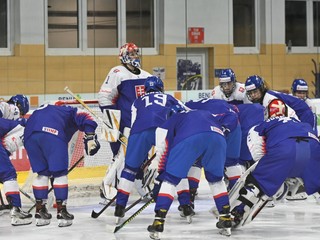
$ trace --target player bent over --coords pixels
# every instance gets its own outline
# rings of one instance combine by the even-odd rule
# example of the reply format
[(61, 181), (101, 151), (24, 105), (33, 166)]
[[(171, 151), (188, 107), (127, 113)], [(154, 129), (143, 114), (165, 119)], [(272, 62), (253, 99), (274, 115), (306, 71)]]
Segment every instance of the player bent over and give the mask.
[(182, 178), (186, 178), (189, 170), (193, 163), (202, 155), (202, 165), (206, 173), (206, 178), (209, 183), (215, 202), (219, 212), (219, 220), (216, 225), (221, 230), (221, 234), (231, 236), (231, 223), (229, 199), (226, 186), (223, 180), (224, 172), (224, 166), (226, 155), (226, 141), (221, 126), (214, 118), (210, 112), (203, 110), (196, 110), (184, 111), (179, 106), (172, 108), (168, 116), (172, 115), (157, 131), (157, 133), (162, 131), (166, 132), (165, 142), (168, 155), (162, 156), (159, 166), (159, 172), (161, 172), (157, 179), (161, 182), (160, 186), (155, 183), (154, 192), (154, 197), (156, 198), (155, 217), (153, 224), (148, 226), (148, 230), (152, 239), (159, 239), (159, 234), (164, 231), (164, 225), (166, 216), (174, 199), (176, 188)]
[(146, 79), (144, 86), (146, 94), (135, 100), (132, 106), (132, 125), (131, 132), (129, 137), (124, 169), (122, 170), (117, 195), (115, 212), (114, 214), (117, 218), (116, 222), (119, 222), (120, 218), (124, 217), (126, 204), (127, 204), (130, 193), (133, 188), (136, 176), (144, 160), (147, 159), (148, 153), (152, 146), (155, 145), (155, 129), (166, 121), (166, 115), (171, 106), (178, 104), (184, 105), (172, 96), (168, 94), (163, 93), (164, 87), (162, 80), (155, 76), (151, 76)]
[(67, 176), (69, 164), (68, 153), (68, 143), (77, 130), (85, 132), (84, 140), (85, 150), (88, 155), (93, 155), (99, 150), (100, 146), (95, 131), (97, 124), (89, 114), (80, 109), (67, 106), (44, 105), (34, 111), (28, 120), (25, 128), (24, 139), (24, 144), (27, 151), (32, 169), (37, 175), (33, 183), (33, 191), (36, 201), (36, 212), (35, 217), (37, 226), (42, 226), (50, 224), (50, 220), (52, 216), (48, 211), (46, 207), (48, 196), (48, 188), (49, 178), (53, 177), (53, 188), (57, 206), (57, 211), (58, 227), (71, 226), (74, 216), (68, 212), (66, 207), (68, 196), (68, 176)]
[(11, 217), (11, 224), (14, 226), (30, 224), (32, 223), (32, 214), (26, 212), (21, 209), (21, 199), (19, 191), (19, 187), (17, 181), (17, 174), (15, 169), (11, 162), (9, 156), (21, 146), (23, 145), (22, 141), (23, 137), (23, 132), (24, 128), (20, 125), (18, 121), (11, 120), (0, 118), (0, 139), (1, 137), (0, 146), (0, 181), (3, 185), (5, 195), (9, 204)]
[(254, 169), (246, 179), (244, 187), (239, 190), (238, 202), (232, 212), (235, 216), (235, 225), (243, 225), (253, 220), (256, 215), (263, 207), (268, 198), (274, 196), (277, 198), (285, 197), (287, 191), (287, 186), (283, 184), (287, 178), (301, 178), (304, 184), (307, 195), (320, 191), (320, 179), (318, 176), (320, 169), (320, 155), (319, 157), (320, 146), (319, 141), (311, 126), (307, 123), (301, 122), (293, 118), (287, 117), (287, 107), (283, 101), (279, 99), (273, 99), (266, 108), (268, 119), (254, 127), (249, 131), (248, 138), (248, 146), (255, 161), (259, 161)]

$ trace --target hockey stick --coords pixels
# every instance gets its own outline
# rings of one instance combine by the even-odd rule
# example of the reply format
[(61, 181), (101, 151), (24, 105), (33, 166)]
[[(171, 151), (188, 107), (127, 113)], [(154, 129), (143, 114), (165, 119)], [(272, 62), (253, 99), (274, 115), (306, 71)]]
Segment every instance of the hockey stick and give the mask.
[[(79, 163), (83, 160), (85, 156), (84, 155), (79, 159), (78, 159), (71, 168), (69, 168), (67, 174), (69, 174)], [(30, 213), (36, 206), (36, 204), (35, 204), (26, 212)], [(48, 190), (48, 194), (52, 191), (53, 191), (54, 188), (52, 187)]]
[(114, 232), (115, 233), (117, 232), (127, 224), (130, 222), (138, 215), (146, 208), (152, 203), (154, 202), (154, 199), (153, 198), (148, 201), (140, 208), (126, 220), (120, 225), (115, 227)]
[(152, 192), (149, 186), (148, 188), (149, 192), (147, 193), (143, 196), (142, 196), (137, 200), (125, 209), (125, 212), (129, 211), (131, 209), (143, 200), (150, 195), (151, 195)]
[[(85, 103), (76, 95), (75, 95), (67, 86), (63, 89), (67, 92), (73, 97), (86, 109), (95, 117), (100, 121), (105, 124), (108, 128), (113, 129), (113, 128), (114, 127), (105, 121), (99, 116)], [(119, 130), (119, 138), (118, 140), (125, 146), (127, 146), (127, 137), (125, 136)], [(108, 114), (108, 118), (110, 119), (111, 118), (110, 114)], [(119, 123), (115, 124), (118, 125), (119, 125)], [(119, 126), (116, 127), (119, 129)]]
[(94, 218), (98, 218), (105, 210), (106, 209), (116, 200), (116, 196), (114, 196), (99, 212), (94, 212), (96, 211), (92, 210), (91, 217)]
[(35, 204), (36, 202), (36, 200), (26, 192), (20, 188), (19, 189), (20, 193), (21, 193), (26, 197), (33, 203)]
[(244, 185), (247, 177), (255, 168), (259, 161), (257, 161), (245, 171), (237, 181), (229, 192), (228, 194), (229, 196), (229, 200), (231, 208), (232, 209), (234, 208), (237, 202), (238, 196), (239, 198), (239, 191)]

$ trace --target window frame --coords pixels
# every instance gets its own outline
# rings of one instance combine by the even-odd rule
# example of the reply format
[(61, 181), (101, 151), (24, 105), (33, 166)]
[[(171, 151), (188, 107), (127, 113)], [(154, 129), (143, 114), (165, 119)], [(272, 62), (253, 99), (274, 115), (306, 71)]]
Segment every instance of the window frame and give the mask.
[[(306, 15), (307, 13), (306, 20), (307, 40), (307, 46), (301, 47), (290, 46), (292, 47), (287, 51), (290, 53), (318, 53), (319, 51), (320, 46), (314, 46), (314, 31), (313, 12), (313, 2), (320, 2), (320, 0), (285, 0), (285, 2), (289, 1), (294, 2), (298, 1), (302, 1), (306, 2)], [(288, 43), (285, 43), (287, 47), (288, 49)], [(286, 17), (286, 12), (284, 14)]]
[[(255, 46), (249, 47), (236, 47), (234, 46), (234, 54), (258, 54), (260, 51), (260, 37), (259, 39), (260, 33), (260, 19), (258, 18), (259, 4), (260, 1), (256, 0), (254, 0), (255, 7)], [(230, 37), (229, 42), (232, 42), (233, 44), (234, 45), (233, 38), (234, 34), (233, 27), (234, 29), (233, 22), (233, 0), (231, 0), (231, 4), (229, 4), (229, 12), (231, 13), (229, 19), (231, 28), (230, 33)]]
[[(51, 56), (58, 56), (81, 55), (116, 55), (119, 53), (119, 49), (126, 41), (126, 1), (121, 0), (117, 0), (118, 8), (117, 15), (119, 24), (118, 25), (118, 47), (114, 48), (88, 48), (87, 45), (87, 0), (77, 0), (79, 5), (79, 11), (78, 15), (79, 19), (79, 48), (48, 48), (48, 0), (45, 0), (45, 8), (46, 10), (44, 14), (45, 16), (45, 45), (46, 55)], [(154, 48), (145, 48), (138, 46), (140, 48), (140, 52), (147, 55), (153, 55), (158, 54), (159, 50), (159, 44), (158, 40), (159, 36), (159, 30), (158, 26), (159, 20), (159, 1), (154, 0), (154, 22), (153, 26), (154, 30)]]
[(13, 54), (13, 46), (12, 41), (14, 36), (12, 35), (13, 31), (14, 15), (12, 11), (13, 11), (13, 1), (7, 0), (7, 47), (5, 48), (0, 48), (0, 56), (12, 56)]

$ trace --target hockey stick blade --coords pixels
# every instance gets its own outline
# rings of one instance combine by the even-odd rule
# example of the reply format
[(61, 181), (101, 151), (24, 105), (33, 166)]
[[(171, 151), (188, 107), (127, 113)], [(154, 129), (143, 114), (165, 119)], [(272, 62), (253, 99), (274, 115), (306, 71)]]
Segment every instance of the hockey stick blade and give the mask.
[(140, 208), (126, 220), (120, 225), (115, 227), (114, 232), (115, 233), (117, 232), (127, 224), (130, 222), (138, 215), (146, 208), (152, 203), (154, 202), (154, 199), (153, 198), (148, 201)]
[(94, 218), (98, 218), (111, 204), (116, 200), (116, 196), (115, 196), (108, 202), (109, 203), (105, 205), (99, 212), (94, 212), (96, 211), (92, 210), (91, 217)]

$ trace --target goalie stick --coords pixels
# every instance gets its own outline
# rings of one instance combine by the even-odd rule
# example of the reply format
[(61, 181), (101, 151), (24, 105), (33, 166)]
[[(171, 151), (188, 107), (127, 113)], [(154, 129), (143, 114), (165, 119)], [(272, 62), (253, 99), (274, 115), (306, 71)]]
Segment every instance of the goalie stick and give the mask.
[[(68, 173), (69, 174), (79, 163), (83, 160), (85, 156), (84, 155), (79, 159), (77, 160), (71, 168), (69, 168)], [(36, 206), (36, 204), (35, 204), (26, 212), (30, 213)], [(52, 191), (53, 191), (54, 188), (52, 187), (48, 190), (48, 194)]]
[[(73, 97), (86, 109), (96, 118), (101, 122), (105, 124), (108, 128), (113, 129), (113, 126), (108, 123), (105, 121), (93, 111), (92, 110), (88, 105), (81, 100), (81, 98), (76, 95), (70, 90), (68, 86), (67, 86), (63, 89), (67, 92)], [(125, 136), (119, 130), (119, 137), (118, 139), (122, 145), (127, 146), (127, 137)], [(111, 117), (109, 113), (108, 114), (109, 121), (111, 118)], [(119, 123), (115, 123), (118, 125), (119, 125)], [(119, 129), (119, 126), (116, 127)]]
[(126, 220), (121, 224), (120, 225), (115, 227), (114, 232), (115, 233), (117, 232), (126, 225), (130, 222), (146, 208), (152, 203), (154, 202), (154, 199), (152, 198), (149, 200), (141, 207)]

